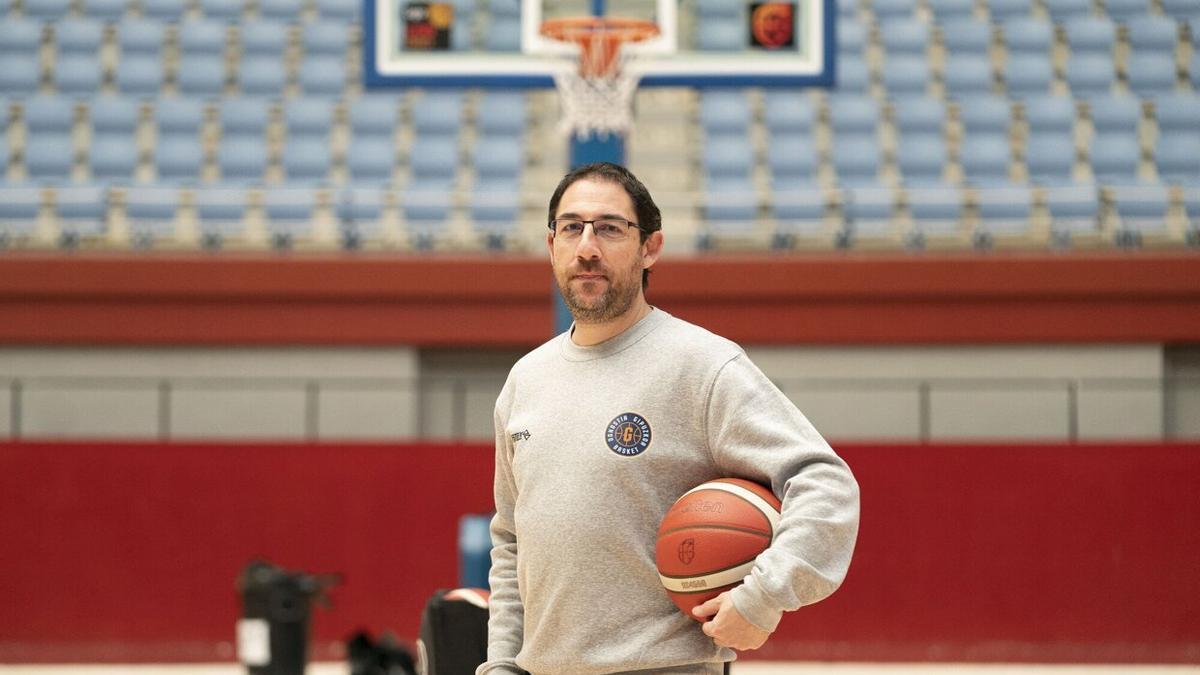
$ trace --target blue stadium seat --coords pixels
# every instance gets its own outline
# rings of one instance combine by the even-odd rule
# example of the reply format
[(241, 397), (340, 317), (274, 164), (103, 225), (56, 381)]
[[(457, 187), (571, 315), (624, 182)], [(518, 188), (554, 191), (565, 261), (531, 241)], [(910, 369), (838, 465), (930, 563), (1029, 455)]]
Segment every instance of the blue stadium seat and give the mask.
[(927, 48), (931, 41), (928, 26), (925, 22), (914, 17), (889, 21), (886, 26), (880, 28), (879, 35), (886, 54), (889, 58), (901, 54), (908, 54), (916, 56), (922, 56), (926, 54)]
[(1092, 3), (1088, 0), (1045, 0), (1046, 8), (1051, 17), (1055, 22), (1062, 23), (1071, 18), (1086, 16), (1092, 13)]
[(746, 134), (749, 129), (751, 118), (750, 102), (743, 90), (710, 89), (700, 91), (699, 112), (700, 124), (706, 134), (716, 134), (727, 133)]
[(42, 199), (41, 187), (27, 183), (8, 183), (0, 180), (0, 249), (6, 248), (19, 241), (33, 236), (36, 230)]
[(135, 247), (148, 248), (158, 240), (165, 238), (173, 238), (176, 233), (176, 220), (181, 200), (180, 188), (157, 185), (132, 185), (124, 190), (124, 208), (132, 243)]
[(56, 21), (67, 16), (71, 4), (71, 0), (23, 0), (24, 12), (26, 16), (42, 21)]
[(1032, 0), (991, 0), (987, 3), (989, 12), (993, 21), (998, 21), (1002, 22), (1012, 18), (1025, 17), (1032, 15)]
[(1050, 57), (1050, 50), (1054, 40), (1054, 30), (1052, 24), (1046, 20), (1025, 14), (1009, 18), (1004, 21), (1002, 30), (1003, 40), (1010, 58), (1017, 53), (1032, 53), (1046, 58)]
[(524, 144), (520, 138), (515, 136), (499, 136), (477, 139), (472, 149), (474, 159), (473, 163), (476, 179), (476, 189), (483, 188), (492, 192), (505, 191), (516, 194), (520, 175), (525, 164), (524, 153)]
[(521, 10), (521, 0), (486, 0), (490, 12), (493, 16), (518, 18), (520, 16)]
[(389, 138), (384, 141), (377, 137), (361, 135), (352, 140), (346, 153), (346, 164), (351, 181), (357, 184), (372, 185), (379, 185), (391, 182), (394, 174), (395, 150)]
[(133, 136), (105, 135), (94, 138), (88, 148), (89, 167), (92, 179), (97, 183), (107, 185), (114, 184), (127, 184), (133, 179), (138, 160), (136, 147)]
[(906, 191), (908, 209), (912, 217), (911, 227), (904, 235), (904, 242), (907, 247), (913, 249), (924, 249), (930, 238), (957, 238), (963, 234), (962, 230), (965, 204), (964, 193), (959, 186), (951, 184), (942, 184), (911, 188)]
[(289, 23), (298, 21), (305, 3), (296, 2), (295, 0), (258, 0), (257, 5), (260, 16), (272, 20), (280, 21)]
[[(1195, 0), (1161, 0), (1162, 7), (1166, 15), (1170, 16), (1180, 21), (1184, 21), (1190, 19), (1195, 18), (1197, 11)], [(1193, 38), (1195, 39), (1195, 30), (1193, 27)]]
[(1089, 152), (1089, 159), (1095, 179), (1103, 184), (1116, 185), (1128, 184), (1137, 180), (1140, 157), (1140, 150), (1136, 136), (1109, 133), (1094, 136)]
[(1187, 222), (1185, 228), (1185, 239), (1189, 245), (1194, 246), (1200, 245), (1200, 186), (1192, 185), (1183, 189), (1183, 204)]
[(832, 154), (834, 167), (839, 185), (846, 187), (858, 186), (877, 183), (879, 179), (879, 171), (881, 163), (881, 151), (874, 135), (844, 135), (835, 137)]
[(154, 108), (155, 121), (160, 139), (165, 136), (198, 136), (204, 119), (204, 105), (198, 100), (190, 98), (177, 96), (165, 96), (156, 100)]
[(1108, 55), (1094, 54), (1072, 55), (1068, 60), (1066, 66), (1066, 79), (1071, 92), (1077, 97), (1083, 97), (1110, 92), (1115, 81), (1115, 70), (1112, 57)]
[(239, 30), (242, 55), (271, 56), (282, 59), (285, 54), (288, 41), (288, 28), (286, 24), (280, 22), (257, 19), (240, 24)]
[(955, 56), (988, 56), (992, 37), (991, 25), (986, 22), (971, 18), (967, 18), (944, 22), (941, 27), (942, 42), (948, 55)]
[(221, 94), (225, 86), (226, 72), (223, 58), (218, 54), (197, 54), (183, 57), (176, 75), (176, 83), (181, 94), (188, 96), (215, 98)]
[(382, 188), (375, 187), (351, 186), (341, 191), (338, 196), (335, 208), (338, 221), (340, 237), (344, 248), (354, 249), (378, 238), (381, 234), (386, 194)]
[(893, 190), (877, 182), (853, 186), (842, 190), (842, 202), (846, 222), (842, 245), (855, 245), (867, 240), (894, 239), (896, 235), (896, 226), (893, 218), (896, 201), (896, 196)]
[(812, 130), (817, 121), (816, 110), (811, 98), (804, 92), (791, 90), (766, 90), (764, 95), (763, 117), (767, 130), (772, 134), (806, 133)]
[(749, 179), (754, 163), (753, 151), (746, 137), (731, 136), (708, 139), (703, 148), (702, 162), (704, 170), (706, 176), (722, 178), (727, 177), (735, 177)]
[(299, 70), (299, 82), (302, 90), (306, 95), (323, 96), (335, 98), (341, 95), (346, 83), (346, 73), (343, 59), (339, 57), (317, 55), (304, 58)]
[(828, 98), (829, 113), (828, 117), (835, 135), (856, 134), (875, 134), (879, 116), (878, 105), (873, 98), (864, 94), (852, 93), (833, 93)]
[(1140, 100), (1135, 97), (1124, 94), (1106, 94), (1093, 97), (1087, 101), (1090, 118), (1097, 136), (1105, 136), (1112, 134), (1134, 137), (1137, 133), (1139, 121), (1142, 113)]
[(974, 244), (980, 248), (989, 248), (994, 244), (997, 237), (1030, 236), (1032, 229), (1031, 218), (1033, 206), (1033, 193), (1027, 185), (1013, 184), (976, 190), (979, 223), (974, 235)]
[(337, 21), (348, 23), (359, 21), (362, 2), (355, 0), (315, 0), (316, 12), (322, 21)]
[(748, 178), (744, 180), (730, 180), (708, 183), (702, 198), (702, 217), (706, 231), (701, 237), (698, 247), (704, 249), (718, 240), (745, 236), (753, 230), (758, 214), (758, 204), (753, 187)]
[(406, 223), (413, 237), (415, 246), (420, 249), (431, 248), (451, 211), (453, 199), (452, 184), (439, 185), (422, 183), (408, 185), (401, 201), (401, 209)]
[(81, 9), (84, 16), (95, 18), (111, 23), (115, 23), (123, 17), (125, 13), (127, 4), (127, 0), (81, 0)]
[(865, 93), (869, 87), (870, 75), (866, 60), (860, 56), (842, 55), (836, 63), (835, 86), (833, 91), (848, 93)]
[(242, 19), (246, 3), (240, 0), (199, 0), (200, 10), (205, 19), (229, 23), (237, 23)]
[(158, 20), (174, 23), (180, 21), (183, 17), (187, 9), (185, 0), (140, 0), (139, 4), (144, 16)]
[(928, 4), (936, 22), (943, 24), (950, 21), (971, 18), (973, 15), (973, 7), (974, 3), (970, 0), (930, 0)]
[(229, 238), (244, 235), (248, 195), (245, 187), (232, 185), (208, 185), (194, 190), (193, 197), (201, 242), (206, 248), (219, 248)]
[(772, 189), (776, 191), (795, 189), (814, 183), (818, 166), (818, 152), (813, 138), (808, 135), (793, 134), (774, 137), (767, 147), (767, 164), (771, 174)]
[(315, 184), (323, 183), (327, 181), (331, 163), (331, 153), (328, 141), (322, 138), (298, 136), (300, 137), (289, 137), (283, 149), (282, 165), (287, 182)]
[(1096, 186), (1077, 182), (1076, 184), (1053, 186), (1046, 189), (1046, 206), (1050, 216), (1050, 232), (1052, 243), (1058, 246), (1070, 246), (1073, 238), (1080, 235), (1094, 236), (1099, 233), (1100, 198)]
[(1175, 92), (1158, 96), (1153, 99), (1154, 113), (1157, 121), (1159, 133), (1186, 132), (1196, 133), (1198, 122), (1200, 118), (1200, 94), (1195, 93)]
[(276, 98), (281, 97), (286, 86), (286, 73), (283, 61), (280, 55), (268, 55), (243, 52), (241, 56), (241, 60), (235, 71), (238, 79), (238, 88), (243, 95)]
[(1018, 53), (1009, 55), (1005, 67), (1005, 81), (1008, 93), (1013, 98), (1022, 99), (1032, 96), (1047, 95), (1051, 90), (1053, 75), (1052, 61), (1044, 55)]
[(880, 22), (890, 22), (896, 19), (906, 19), (914, 16), (917, 3), (913, 0), (872, 0), (871, 6), (875, 15)]
[(1029, 96), (1023, 100), (1023, 114), (1031, 133), (1054, 132), (1068, 137), (1074, 128), (1076, 113), (1075, 101), (1071, 97), (1053, 94), (1047, 94), (1038, 96)]
[(144, 18), (125, 18), (116, 24), (117, 37), (122, 60), (137, 55), (159, 59), (163, 51), (165, 32), (163, 23), (156, 20)]
[[(735, 52), (746, 47), (746, 30), (742, 24), (726, 22), (722, 20), (705, 20), (696, 24), (696, 48), (706, 52)], [(514, 50), (520, 47), (520, 38), (518, 38)]]
[(1033, 132), (1028, 139), (1025, 155), (1025, 159), (1030, 181), (1039, 185), (1064, 185), (1073, 182), (1073, 173), (1076, 156), (1076, 151), (1074, 142), (1069, 134), (1057, 131)]
[[(1188, 74), (1194, 91), (1200, 91), (1200, 48), (1194, 48), (1192, 56), (1190, 60)], [(1200, 29), (1194, 29), (1194, 35), (1200, 35)], [(1200, 20), (1196, 20), (1196, 25), (1200, 25)]]
[(256, 139), (263, 139), (269, 122), (270, 110), (270, 105), (266, 100), (256, 97), (242, 96), (240, 97), (226, 97), (220, 100), (218, 108), (219, 123), (223, 137), (250, 137)]
[(772, 244), (776, 248), (789, 248), (798, 240), (826, 236), (825, 218), (827, 206), (824, 192), (818, 188), (808, 187), (799, 187), (794, 189), (773, 192), (770, 204), (776, 227)]
[(61, 55), (55, 60), (54, 77), (55, 88), (60, 92), (67, 95), (79, 97), (89, 96), (99, 91), (102, 77), (100, 60), (93, 54), (89, 55), (74, 54), (70, 55)]
[(990, 93), (992, 84), (992, 71), (990, 58), (975, 56), (961, 56), (959, 57), (948, 57), (945, 61), (942, 77), (947, 97), (960, 100)]
[(333, 125), (333, 101), (323, 98), (298, 97), (291, 99), (283, 106), (284, 120), (289, 139), (299, 137), (312, 137), (324, 140), (328, 138)]
[(1169, 205), (1169, 196), (1167, 187), (1159, 183), (1144, 183), (1133, 185), (1120, 185), (1110, 188), (1117, 219), (1117, 223), (1114, 232), (1116, 243), (1123, 246), (1137, 246), (1141, 244), (1143, 237), (1148, 235), (1161, 237), (1167, 235), (1167, 216)]
[[(219, 57), (223, 54), (226, 44), (228, 26), (220, 22), (203, 19), (189, 19), (180, 23), (177, 30), (177, 39), (182, 61), (201, 55), (214, 55)], [(187, 65), (181, 63), (181, 68)]]
[(163, 67), (159, 57), (148, 55), (131, 55), (122, 57), (115, 69), (115, 80), (118, 91), (127, 95), (136, 96), (146, 99), (150, 99), (158, 96), (163, 82)]
[(36, 57), (36, 52), (40, 44), (42, 33), (42, 23), (25, 17), (6, 16), (0, 23), (0, 55), (17, 54), (25, 55), (34, 52), (32, 56)]
[(1116, 21), (1121, 22), (1125, 22), (1132, 18), (1149, 14), (1150, 8), (1150, 2), (1147, 0), (1104, 0), (1104, 6), (1107, 15)]
[(1007, 135), (989, 134), (967, 134), (963, 139), (959, 149), (959, 159), (966, 180), (973, 185), (985, 186), (1009, 182), (1011, 157), (1010, 144)]
[(353, 100), (349, 105), (349, 121), (352, 134), (356, 139), (366, 136), (386, 137), (390, 140), (398, 122), (398, 112), (399, 102), (393, 95), (367, 94)]
[(1194, 129), (1160, 131), (1155, 148), (1155, 163), (1160, 177), (1169, 183), (1188, 185), (1200, 185), (1200, 134)]
[(303, 25), (301, 40), (303, 51), (306, 56), (317, 55), (331, 56), (341, 58), (347, 50), (350, 43), (348, 26), (342, 23), (314, 21)]
[(903, 184), (907, 186), (925, 186), (944, 183), (944, 169), (947, 159), (947, 150), (945, 140), (942, 134), (914, 134), (901, 135), (897, 149), (897, 162)]
[(867, 32), (863, 25), (858, 19), (851, 17), (839, 17), (837, 24), (837, 35), (839, 56), (849, 53), (862, 56), (867, 42)]
[(897, 129), (901, 135), (914, 134), (936, 134), (940, 135), (944, 132), (946, 116), (946, 106), (941, 100), (931, 96), (906, 99), (902, 104), (894, 104), (892, 110), (892, 117)]
[(412, 105), (411, 118), (414, 130), (418, 136), (433, 135), (457, 135), (461, 126), (463, 111), (463, 92), (456, 90), (429, 91)]
[(964, 98), (958, 102), (959, 118), (967, 135), (1007, 135), (1012, 122), (1011, 109), (1008, 99), (1002, 96), (988, 94)]
[(87, 18), (66, 18), (54, 24), (54, 36), (58, 54), (81, 54), (96, 57), (100, 49), (103, 37), (104, 26), (98, 21)]
[(164, 184), (181, 184), (194, 183), (200, 179), (204, 161), (203, 150), (199, 137), (195, 135), (160, 136), (154, 147), (154, 162), (158, 182)]
[(477, 190), (472, 191), (468, 208), (474, 230), (484, 236), (487, 248), (493, 250), (501, 250), (505, 247), (507, 239), (515, 232), (520, 206), (520, 196), (515, 190), (489, 189)]
[(21, 54), (5, 53), (0, 55), (0, 96), (22, 97), (34, 94), (38, 90), (40, 77), (39, 65), (36, 53)]
[(244, 135), (237, 136), (223, 136), (219, 143), (216, 155), (218, 169), (223, 182), (231, 184), (257, 183), (262, 181), (268, 163), (266, 138)]
[[(493, 19), (485, 36), (485, 47), (487, 51), (504, 52), (516, 52), (521, 50), (521, 25), (519, 17), (500, 17)], [(714, 49), (721, 48), (717, 44), (708, 44), (707, 48)], [(699, 41), (700, 45), (707, 45), (703, 36)]]
[(1073, 16), (1065, 21), (1063, 26), (1067, 41), (1072, 57), (1082, 54), (1100, 54), (1111, 57), (1113, 49), (1116, 43), (1116, 27), (1112, 20), (1105, 17), (1094, 15)]
[(1179, 35), (1179, 25), (1174, 19), (1158, 15), (1144, 14), (1143, 15), (1130, 17), (1126, 24), (1127, 35), (1130, 47), (1134, 54), (1155, 53), (1173, 57)]
[(1127, 84), (1134, 93), (1144, 97), (1155, 96), (1170, 92), (1176, 87), (1176, 72), (1174, 56), (1162, 53), (1152, 52), (1130, 54), (1126, 63)]
[(105, 186), (87, 185), (61, 184), (54, 188), (54, 209), (59, 232), (60, 247), (71, 248), (84, 238), (97, 238), (103, 236), (107, 230), (108, 190)]
[(315, 192), (310, 189), (295, 189), (291, 187), (281, 187), (275, 186), (263, 190), (262, 197), (263, 210), (267, 218), (267, 232), (271, 245), (277, 249), (291, 248), (297, 240), (312, 237), (312, 218), (315, 206)]
[(906, 99), (925, 95), (930, 81), (928, 58), (912, 56), (896, 56), (885, 61), (882, 68), (882, 78), (885, 89), (891, 98), (902, 98)]
[(507, 91), (489, 90), (484, 92), (478, 103), (476, 119), (477, 130), (486, 135), (521, 135), (527, 126), (526, 95), (519, 91)]
[(409, 164), (411, 173), (409, 187), (415, 184), (422, 187), (431, 187), (441, 190), (450, 188), (455, 181), (459, 159), (457, 138), (436, 136), (417, 136), (414, 141), (410, 151)]

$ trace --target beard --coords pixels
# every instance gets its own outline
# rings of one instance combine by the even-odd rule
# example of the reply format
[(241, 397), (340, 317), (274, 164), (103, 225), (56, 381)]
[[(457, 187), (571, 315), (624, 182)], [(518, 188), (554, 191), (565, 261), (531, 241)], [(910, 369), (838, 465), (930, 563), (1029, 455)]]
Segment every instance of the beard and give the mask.
[[(634, 259), (630, 268), (626, 270), (606, 270), (601, 263), (597, 262), (585, 264), (581, 263), (576, 267), (556, 275), (560, 291), (565, 303), (576, 321), (580, 323), (604, 323), (616, 319), (630, 310), (641, 289), (642, 259), (640, 255)], [(571, 275), (577, 272), (588, 273), (603, 273), (607, 278), (608, 286), (600, 296), (588, 298), (577, 292), (572, 286)], [(600, 282), (583, 282), (587, 284)]]

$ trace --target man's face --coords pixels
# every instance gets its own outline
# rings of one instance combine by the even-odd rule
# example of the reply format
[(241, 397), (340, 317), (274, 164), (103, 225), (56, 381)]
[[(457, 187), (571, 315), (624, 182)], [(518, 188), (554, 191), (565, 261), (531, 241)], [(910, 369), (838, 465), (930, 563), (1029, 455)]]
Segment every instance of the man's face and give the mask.
[[(642, 271), (657, 259), (657, 242), (661, 240), (661, 234), (656, 232), (645, 243), (641, 242), (639, 230), (630, 227), (625, 239), (615, 242), (597, 238), (590, 224), (578, 239), (570, 241), (549, 235), (547, 239), (555, 277), (565, 302), (575, 319), (582, 323), (601, 323), (613, 320), (628, 312), (642, 292)], [(561, 198), (555, 218), (576, 218), (588, 221), (600, 218), (619, 218), (637, 223), (636, 211), (630, 197), (619, 183), (600, 179), (583, 178), (570, 185)]]

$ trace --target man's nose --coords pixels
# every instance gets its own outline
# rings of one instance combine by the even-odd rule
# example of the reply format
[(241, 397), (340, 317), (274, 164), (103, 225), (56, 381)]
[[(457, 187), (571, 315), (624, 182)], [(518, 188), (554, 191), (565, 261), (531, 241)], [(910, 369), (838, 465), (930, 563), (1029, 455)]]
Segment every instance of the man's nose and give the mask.
[(594, 225), (590, 224), (586, 224), (581, 235), (576, 247), (576, 254), (578, 258), (595, 259), (600, 256), (600, 247), (595, 234)]

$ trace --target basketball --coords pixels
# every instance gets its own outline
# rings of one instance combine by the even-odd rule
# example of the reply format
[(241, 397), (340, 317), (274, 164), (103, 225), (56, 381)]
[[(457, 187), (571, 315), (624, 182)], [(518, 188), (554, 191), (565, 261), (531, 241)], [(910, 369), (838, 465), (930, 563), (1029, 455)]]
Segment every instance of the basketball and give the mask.
[(723, 478), (704, 483), (690, 490), (678, 499), (666, 513), (659, 527), (656, 546), (656, 563), (660, 579), (670, 598), (681, 611), (690, 616), (694, 607), (740, 584), (753, 566), (755, 558), (770, 545), (779, 521), (781, 503), (768, 488), (745, 479)]

